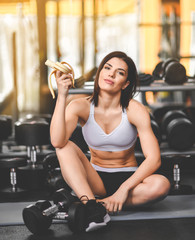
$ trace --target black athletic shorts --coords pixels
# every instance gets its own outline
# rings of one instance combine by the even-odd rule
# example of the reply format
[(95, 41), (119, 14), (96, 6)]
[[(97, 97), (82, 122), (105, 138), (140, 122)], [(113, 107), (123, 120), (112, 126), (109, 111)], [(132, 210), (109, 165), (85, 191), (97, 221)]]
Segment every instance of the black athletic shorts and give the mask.
[(117, 190), (123, 182), (127, 180), (129, 177), (133, 175), (134, 171), (128, 172), (107, 172), (97, 171), (97, 172), (101, 178), (104, 184), (107, 194), (107, 196), (109, 196), (116, 192)]

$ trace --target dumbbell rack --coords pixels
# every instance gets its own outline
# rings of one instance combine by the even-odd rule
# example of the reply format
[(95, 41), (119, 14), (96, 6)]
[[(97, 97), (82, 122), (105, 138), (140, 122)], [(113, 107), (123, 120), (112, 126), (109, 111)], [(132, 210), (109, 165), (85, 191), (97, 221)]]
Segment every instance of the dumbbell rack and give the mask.
[[(195, 91), (195, 82), (188, 82), (182, 85), (169, 85), (160, 80), (156, 81), (155, 81), (149, 86), (142, 86), (138, 87), (137, 91), (142, 93), (150, 91), (155, 92), (174, 91)], [(84, 87), (83, 88), (79, 88), (71, 89), (69, 91), (70, 94), (92, 94), (93, 92), (94, 86), (94, 82), (89, 82), (91, 81), (87, 82), (86, 82)]]

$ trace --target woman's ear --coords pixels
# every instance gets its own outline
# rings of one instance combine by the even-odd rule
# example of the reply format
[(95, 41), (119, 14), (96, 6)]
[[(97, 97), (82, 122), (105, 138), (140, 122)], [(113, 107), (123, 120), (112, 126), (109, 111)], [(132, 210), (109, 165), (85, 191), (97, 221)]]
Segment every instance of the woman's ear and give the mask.
[(123, 91), (130, 83), (130, 81), (126, 81), (128, 82), (125, 82), (123, 87), (122, 88)]

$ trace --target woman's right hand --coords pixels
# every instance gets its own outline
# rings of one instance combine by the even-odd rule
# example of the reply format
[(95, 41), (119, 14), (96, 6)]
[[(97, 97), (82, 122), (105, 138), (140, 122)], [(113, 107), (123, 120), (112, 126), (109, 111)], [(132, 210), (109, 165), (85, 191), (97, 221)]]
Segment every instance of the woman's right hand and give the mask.
[(72, 78), (71, 74), (67, 74), (63, 73), (62, 72), (57, 70), (56, 73), (56, 80), (58, 91), (58, 97), (59, 95), (63, 96), (67, 96), (68, 94), (69, 89), (72, 87)]

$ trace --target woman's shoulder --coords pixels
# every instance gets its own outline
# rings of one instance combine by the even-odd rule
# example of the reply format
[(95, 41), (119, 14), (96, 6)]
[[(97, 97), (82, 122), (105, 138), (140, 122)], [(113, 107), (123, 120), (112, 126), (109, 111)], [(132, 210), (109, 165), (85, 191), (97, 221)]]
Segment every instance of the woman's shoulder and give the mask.
[(81, 97), (83, 98), (78, 98), (73, 100), (68, 104), (67, 108), (70, 110), (72, 110), (78, 112), (83, 112), (84, 110), (84, 112), (90, 108), (90, 104), (91, 102), (89, 97)]
[(70, 106), (74, 106), (81, 105), (79, 106), (84, 105), (86, 105), (84, 106), (89, 105), (90, 105), (91, 101), (90, 102), (90, 97), (80, 97), (82, 98), (77, 98), (72, 100), (69, 104)]
[(131, 111), (129, 112), (134, 111), (141, 111), (145, 112), (146, 111), (147, 113), (147, 109), (146, 106), (145, 106), (140, 102), (134, 99), (130, 99), (132, 100), (129, 102), (128, 108), (127, 106), (127, 111)]
[(127, 112), (128, 118), (130, 121), (130, 122), (134, 122), (139, 120), (143, 121), (143, 118), (145, 121), (148, 117), (149, 119), (149, 113), (145, 105), (144, 105), (140, 102), (134, 99), (132, 99), (129, 104), (127, 108)]

